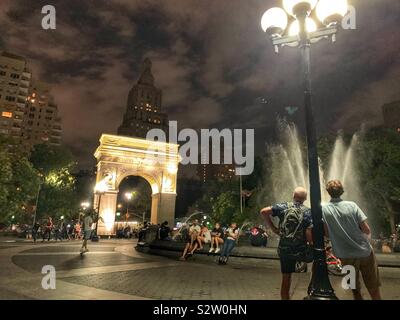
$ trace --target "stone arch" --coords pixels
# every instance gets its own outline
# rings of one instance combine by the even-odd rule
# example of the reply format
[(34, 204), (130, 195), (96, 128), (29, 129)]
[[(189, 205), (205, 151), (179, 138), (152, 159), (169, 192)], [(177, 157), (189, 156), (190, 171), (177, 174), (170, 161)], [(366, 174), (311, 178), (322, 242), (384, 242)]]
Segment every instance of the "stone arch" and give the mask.
[(150, 183), (152, 191), (151, 216), (151, 222), (155, 224), (167, 221), (172, 225), (174, 221), (176, 193), (176, 183), (178, 166), (180, 159), (178, 151), (178, 145), (174, 144), (158, 142), (142, 139), (103, 134), (100, 139), (100, 145), (95, 152), (95, 156), (97, 160), (97, 172), (94, 202), (94, 208), (99, 211), (100, 218), (98, 229), (98, 235), (115, 235), (115, 230), (114, 226), (117, 200), (120, 182), (127, 176), (140, 176)]

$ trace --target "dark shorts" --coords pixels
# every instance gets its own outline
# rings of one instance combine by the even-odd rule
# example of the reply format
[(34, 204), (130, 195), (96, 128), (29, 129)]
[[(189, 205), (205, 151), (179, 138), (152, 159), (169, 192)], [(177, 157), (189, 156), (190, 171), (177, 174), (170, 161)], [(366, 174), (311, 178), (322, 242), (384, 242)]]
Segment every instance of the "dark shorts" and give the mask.
[(295, 273), (296, 271), (296, 264), (297, 260), (290, 257), (284, 256), (280, 256), (281, 273), (286, 274)]
[(91, 234), (92, 234), (92, 230), (85, 230), (84, 233), (84, 239), (86, 240), (90, 240)]

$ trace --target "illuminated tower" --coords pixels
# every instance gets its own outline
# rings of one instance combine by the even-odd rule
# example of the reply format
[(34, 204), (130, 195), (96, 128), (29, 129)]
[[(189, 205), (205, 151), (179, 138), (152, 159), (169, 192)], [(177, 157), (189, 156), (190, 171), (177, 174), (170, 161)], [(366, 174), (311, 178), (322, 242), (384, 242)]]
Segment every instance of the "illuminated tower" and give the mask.
[(155, 128), (162, 129), (167, 135), (168, 131), (168, 119), (166, 114), (161, 112), (162, 94), (161, 90), (154, 86), (154, 77), (151, 70), (152, 66), (150, 59), (146, 58), (142, 64), (141, 73), (137, 82), (130, 91), (128, 97), (126, 112), (124, 116), (122, 125), (118, 129), (118, 135), (145, 138), (148, 131)]

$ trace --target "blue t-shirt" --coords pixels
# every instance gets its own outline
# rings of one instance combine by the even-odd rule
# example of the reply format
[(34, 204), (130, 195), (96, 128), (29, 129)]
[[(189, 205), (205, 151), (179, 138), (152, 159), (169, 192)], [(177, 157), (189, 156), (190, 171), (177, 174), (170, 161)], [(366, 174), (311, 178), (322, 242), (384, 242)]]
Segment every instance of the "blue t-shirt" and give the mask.
[(356, 203), (349, 201), (344, 201), (340, 199), (333, 199), (327, 204), (322, 206), (323, 220), (327, 226), (334, 254), (340, 258), (364, 258), (370, 255), (372, 249), (367, 237), (360, 229), (360, 225), (363, 221), (368, 220), (366, 216)]
[[(281, 223), (283, 221), (285, 213), (288, 209), (290, 204), (292, 203), (286, 202), (282, 202), (284, 203), (279, 203), (272, 206), (272, 216), (274, 217), (278, 217)], [(295, 202), (292, 204), (298, 207), (302, 207), (304, 210), (303, 214), (303, 218), (301, 228), (305, 230), (306, 229), (312, 227), (312, 219), (311, 210), (307, 207), (297, 202)]]

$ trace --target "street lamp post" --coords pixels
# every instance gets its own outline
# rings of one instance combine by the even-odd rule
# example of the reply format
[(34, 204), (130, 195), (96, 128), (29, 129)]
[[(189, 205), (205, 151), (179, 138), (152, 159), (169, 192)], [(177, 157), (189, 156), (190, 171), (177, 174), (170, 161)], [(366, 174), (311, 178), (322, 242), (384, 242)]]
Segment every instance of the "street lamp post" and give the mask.
[[(270, 37), (277, 53), (280, 46), (298, 47), (301, 51), (304, 93), (304, 100), (308, 155), (311, 209), (313, 222), (314, 257), (312, 278), (309, 286), (307, 299), (337, 300), (329, 280), (326, 263), (324, 240), (324, 231), (322, 219), (321, 196), (321, 191), (319, 171), (319, 162), (317, 146), (317, 136), (312, 105), (310, 56), (311, 44), (325, 38), (331, 37), (334, 43), (337, 30), (337, 24), (339, 17), (343, 17), (348, 11), (347, 0), (306, 0), (283, 0), (284, 10), (280, 8), (273, 8), (266, 11), (262, 18), (261, 24), (263, 29)], [(318, 18), (325, 27), (318, 29), (316, 23), (309, 17), (314, 8)], [(296, 18), (288, 29), (288, 14)], [(284, 35), (286, 29), (288, 34)]]
[(94, 189), (95, 195), (96, 193), (98, 197), (97, 210), (97, 215), (96, 224), (95, 233), (92, 237), (92, 241), (97, 241), (99, 240), (98, 233), (98, 223), (100, 218), (100, 214), (101, 196), (104, 194), (108, 191), (108, 187), (107, 183), (103, 180), (96, 184), (96, 185)]

